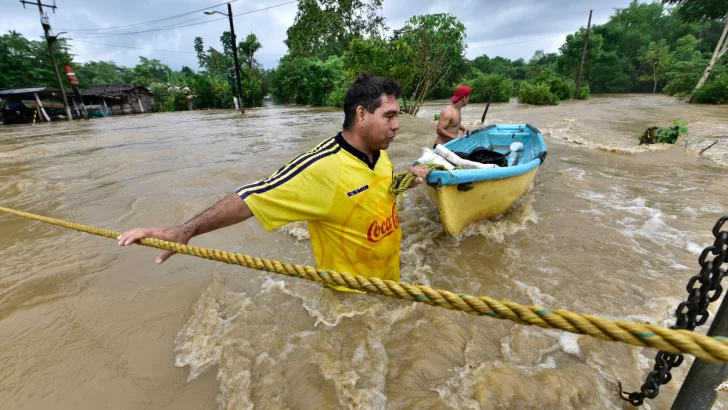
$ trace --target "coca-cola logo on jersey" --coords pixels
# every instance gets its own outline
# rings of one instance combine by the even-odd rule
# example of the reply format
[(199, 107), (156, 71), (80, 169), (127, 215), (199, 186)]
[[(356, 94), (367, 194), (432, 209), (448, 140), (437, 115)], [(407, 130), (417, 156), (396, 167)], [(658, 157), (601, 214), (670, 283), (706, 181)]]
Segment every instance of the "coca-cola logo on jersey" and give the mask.
[(370, 242), (378, 242), (395, 232), (399, 227), (399, 219), (397, 211), (396, 202), (392, 208), (392, 212), (390, 216), (383, 220), (376, 220), (368, 227), (367, 237)]

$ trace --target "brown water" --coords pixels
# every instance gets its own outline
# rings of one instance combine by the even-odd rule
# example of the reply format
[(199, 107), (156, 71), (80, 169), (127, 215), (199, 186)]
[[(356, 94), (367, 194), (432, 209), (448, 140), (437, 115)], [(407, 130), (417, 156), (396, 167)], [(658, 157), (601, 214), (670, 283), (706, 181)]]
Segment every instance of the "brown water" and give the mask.
[[(0, 407), (11, 409), (231, 409), (235, 408), (294, 409), (345, 408), (386, 409), (628, 409), (617, 395), (618, 380), (631, 392), (639, 388), (651, 367), (655, 351), (374, 296), (337, 293), (316, 284), (179, 255), (160, 266), (154, 265), (155, 250), (143, 247), (119, 248), (114, 241), (0, 214)], [(402, 280), (466, 293), (593, 314), (609, 318), (672, 325), (675, 306), (686, 297), (685, 283), (697, 271), (698, 252), (711, 241), (710, 230), (719, 216), (728, 213), (728, 145), (726, 139), (699, 158), (693, 148), (708, 146), (708, 136), (728, 135), (728, 107), (686, 106), (664, 96), (597, 96), (588, 101), (543, 108), (506, 104), (491, 105), (488, 122), (532, 123), (544, 133), (550, 155), (523, 200), (503, 217), (474, 224), (460, 238), (445, 237), (434, 208), (422, 187), (407, 193), (400, 207), (403, 231)], [(116, 230), (182, 223), (245, 183), (267, 176), (289, 159), (337, 132), (343, 119), (340, 111), (284, 106), (248, 110), (242, 119), (230, 110), (143, 115), (61, 123), (0, 127), (0, 204), (10, 207)], [(268, 234), (253, 220), (193, 239), (193, 244), (305, 264), (313, 263), (305, 224), (295, 224)], [(429, 103), (416, 118), (406, 116), (389, 154), (398, 171), (406, 168), (434, 138), (433, 116), (444, 102)], [(648, 125), (665, 125), (678, 116), (689, 120), (689, 149), (637, 147), (637, 138)], [(674, 370), (675, 378), (646, 408), (669, 408), (688, 366)], [(479, 120), (483, 105), (471, 105), (463, 111), (467, 123)], [(723, 408), (728, 399), (720, 398), (717, 408)]]

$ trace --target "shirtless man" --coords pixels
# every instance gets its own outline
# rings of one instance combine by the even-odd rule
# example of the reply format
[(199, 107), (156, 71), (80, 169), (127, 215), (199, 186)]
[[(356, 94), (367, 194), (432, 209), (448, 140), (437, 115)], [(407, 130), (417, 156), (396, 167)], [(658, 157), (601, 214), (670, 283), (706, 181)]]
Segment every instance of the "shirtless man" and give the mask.
[(437, 137), (433, 149), (438, 144), (444, 144), (451, 140), (462, 136), (469, 131), (461, 124), (461, 108), (467, 105), (470, 93), (471, 93), (471, 88), (467, 86), (459, 86), (456, 90), (454, 95), (450, 99), (452, 103), (443, 109), (440, 115), (437, 126)]

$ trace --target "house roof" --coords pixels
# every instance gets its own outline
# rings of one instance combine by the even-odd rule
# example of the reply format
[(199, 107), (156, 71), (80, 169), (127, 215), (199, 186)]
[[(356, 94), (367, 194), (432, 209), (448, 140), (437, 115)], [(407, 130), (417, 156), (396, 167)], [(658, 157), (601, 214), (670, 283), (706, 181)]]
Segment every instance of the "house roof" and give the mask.
[(140, 84), (106, 84), (93, 87), (82, 93), (82, 96), (87, 97), (99, 97), (119, 99), (123, 97), (127, 92), (141, 87), (147, 93), (150, 91)]
[[(56, 88), (48, 87), (29, 87), (25, 88), (14, 88), (0, 89), (0, 97), (24, 94), (43, 93), (60, 93), (60, 89)], [(70, 92), (69, 89), (65, 91)]]

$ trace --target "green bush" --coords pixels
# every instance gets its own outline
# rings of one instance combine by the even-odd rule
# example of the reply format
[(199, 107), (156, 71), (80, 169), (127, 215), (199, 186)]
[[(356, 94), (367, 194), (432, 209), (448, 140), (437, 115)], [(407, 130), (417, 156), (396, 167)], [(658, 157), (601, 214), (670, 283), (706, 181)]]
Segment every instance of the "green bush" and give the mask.
[(697, 103), (723, 104), (728, 102), (728, 73), (719, 76), (704, 85), (695, 93), (693, 101)]
[(559, 97), (554, 93), (552, 92), (548, 85), (544, 83), (536, 84), (532, 83), (529, 81), (523, 81), (520, 85), (518, 97), (520, 103), (539, 105), (558, 105), (560, 101)]
[(518, 96), (520, 91), (520, 86), (523, 81), (513, 81), (513, 94), (514, 96)]
[(488, 102), (492, 91), (495, 90), (493, 97), (493, 102), (508, 102), (514, 94), (513, 89), (513, 81), (500, 74), (491, 74), (487, 75), (480, 73), (473, 79), (466, 82), (466, 85), (470, 86), (472, 90), (469, 100), (470, 103), (479, 103)]
[(672, 126), (668, 127), (660, 128), (656, 126), (649, 127), (644, 133), (640, 139), (639, 145), (660, 143), (665, 144), (675, 144), (680, 136), (688, 134), (687, 121), (678, 118), (673, 120)]
[[(453, 94), (458, 85), (457, 84), (449, 85), (444, 84), (440, 84), (440, 85), (431, 91), (428, 97), (430, 99), (434, 99), (438, 100), (443, 99), (449, 99)], [(472, 95), (471, 98), (472, 101)]]
[(589, 85), (582, 85), (579, 89), (579, 93), (577, 97), (580, 100), (585, 100), (589, 98), (590, 96), (590, 90)]
[(160, 96), (156, 96), (157, 109), (161, 112), (170, 112), (174, 111), (175, 106), (174, 105), (174, 96), (170, 95), (162, 95)]
[(215, 75), (209, 74), (204, 75), (199, 75), (190, 80), (190, 88), (197, 97), (194, 98), (195, 105), (198, 109), (207, 108), (226, 108), (224, 109), (234, 108), (233, 95), (232, 90), (225, 79)]
[(545, 84), (549, 86), (550, 91), (556, 95), (561, 100), (571, 99), (574, 95), (576, 86), (573, 80), (562, 77), (550, 70), (544, 70), (535, 77), (529, 80), (530, 81), (536, 84)]
[(348, 89), (344, 83), (342, 83), (339, 85), (329, 94), (326, 106), (333, 107), (343, 108), (343, 100), (346, 93)]
[(405, 101), (402, 97), (398, 98), (398, 103), (400, 107), (400, 111), (404, 111), (405, 104), (410, 105), (414, 104), (415, 102), (411, 100), (407, 100)]
[(165, 86), (151, 86), (150, 89), (155, 98), (156, 107), (159, 112), (171, 112), (175, 111), (186, 110), (186, 95), (175, 91)]

